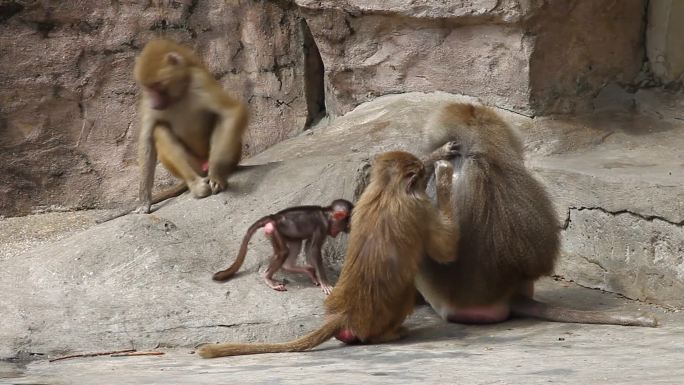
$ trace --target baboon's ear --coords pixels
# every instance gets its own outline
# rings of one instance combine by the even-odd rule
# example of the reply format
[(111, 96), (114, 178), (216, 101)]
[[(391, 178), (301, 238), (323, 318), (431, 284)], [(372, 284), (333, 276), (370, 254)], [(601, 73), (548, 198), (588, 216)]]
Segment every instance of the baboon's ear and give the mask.
[(345, 210), (337, 210), (332, 213), (332, 215), (333, 219), (337, 220), (337, 221), (345, 219), (347, 216), (348, 218), (348, 212)]

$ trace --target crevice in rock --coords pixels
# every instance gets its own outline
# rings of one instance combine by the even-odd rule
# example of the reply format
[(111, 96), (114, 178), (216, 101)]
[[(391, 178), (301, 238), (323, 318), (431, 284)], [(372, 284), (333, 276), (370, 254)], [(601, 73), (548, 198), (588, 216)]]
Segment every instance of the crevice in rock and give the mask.
[(46, 20), (38, 22), (35, 23), (36, 29), (39, 34), (44, 38), (48, 38), (49, 37), (49, 33), (56, 28), (56, 24), (53, 20)]
[[(244, 46), (243, 42), (240, 40), (238, 40), (238, 47), (233, 55), (232, 54), (231, 60), (234, 61), (235, 61), (238, 56), (239, 55), (243, 52), (245, 47)], [(236, 69), (231, 69), (236, 71), (238, 70)]]
[(161, 329), (154, 330), (154, 332), (164, 332), (181, 329), (199, 329), (220, 327), (221, 328), (229, 328), (247, 326), (251, 326), (269, 324), (269, 322), (242, 322), (244, 323), (224, 324), (213, 324), (192, 326), (188, 325), (182, 325)]
[(581, 259), (592, 265), (597, 266), (603, 273), (607, 273), (608, 271), (608, 269), (602, 265), (601, 264), (601, 263), (595, 260), (589, 258), (588, 256), (584, 255), (578, 255)]
[(305, 125), (305, 129), (310, 127), (326, 115), (325, 97), (324, 76), (325, 70), (320, 53), (308, 25), (303, 18), (300, 22), (300, 27), (303, 39), (304, 67), (305, 94), (308, 114)]
[(649, 14), (650, 0), (646, 0), (644, 3), (644, 8), (641, 25), (640, 38), (640, 44), (643, 51), (642, 54), (642, 70), (645, 63), (646, 71), (651, 78), (653, 78), (653, 74), (651, 70), (648, 65), (648, 55), (647, 46), (648, 36), (649, 18)]
[[(348, 36), (349, 37), (353, 36), (356, 32), (353, 28), (350, 21), (346, 16), (343, 20), (348, 30), (349, 31)], [(353, 14), (349, 13), (346, 15), (350, 17), (348, 18), (353, 18), (357, 17)]]
[(191, 20), (193, 16), (197, 6), (199, 2), (199, 0), (192, 0), (188, 6), (185, 17), (184, 15), (185, 22), (185, 26), (190, 35), (193, 39), (197, 38), (197, 33), (195, 29), (194, 28), (190, 26)]
[(645, 89), (663, 86), (662, 82), (655, 76), (650, 66), (647, 47), (647, 40), (649, 21), (649, 5), (650, 1), (644, 1), (644, 10), (642, 18), (639, 44), (642, 50), (642, 63), (640, 72), (627, 84), (620, 84), (628, 93), (632, 94), (636, 93), (639, 89)]
[(599, 291), (603, 293), (608, 293), (617, 297), (640, 303), (642, 303), (657, 307), (667, 311), (678, 311), (682, 309), (682, 307), (660, 303), (648, 300), (648, 299), (633, 297), (617, 292), (612, 291), (602, 288), (593, 286), (589, 286), (576, 281), (576, 280), (561, 275), (555, 274), (551, 276), (555, 281), (572, 283), (578, 286), (583, 288), (588, 289)]
[(508, 108), (501, 106), (496, 106), (496, 108), (521, 116), (527, 118), (531, 119), (535, 119), (536, 115), (532, 112), (526, 113), (523, 111), (518, 111)]
[[(150, 29), (152, 31), (170, 31), (168, 30), (186, 31), (194, 40), (197, 36), (197, 32), (191, 24), (191, 20), (200, 0), (192, 0), (183, 6), (186, 6), (180, 18), (177, 22), (170, 22), (165, 18), (153, 24)], [(180, 3), (171, 3), (171, 7), (176, 8), (181, 7)]]
[(629, 210), (625, 209), (616, 211), (612, 211), (605, 209), (601, 207), (586, 207), (582, 206), (580, 207), (569, 207), (567, 211), (566, 217), (562, 226), (561, 227), (562, 230), (566, 230), (569, 226), (572, 221), (571, 216), (572, 211), (598, 211), (613, 216), (624, 215), (628, 215), (644, 220), (651, 222), (655, 220), (659, 220), (672, 225), (680, 227), (684, 226), (684, 220), (677, 222), (671, 220), (661, 216), (655, 215), (645, 215), (633, 212)]
[(24, 5), (18, 2), (14, 1), (8, 1), (0, 5), (0, 24), (1, 24), (24, 9)]
[(79, 79), (84, 75), (84, 71), (83, 71), (85, 59), (85, 49), (81, 49), (78, 54), (75, 65), (76, 69), (76, 78)]
[(561, 230), (567, 230), (571, 222), (571, 214), (572, 208), (568, 208), (564, 222), (562, 226), (561, 225)]

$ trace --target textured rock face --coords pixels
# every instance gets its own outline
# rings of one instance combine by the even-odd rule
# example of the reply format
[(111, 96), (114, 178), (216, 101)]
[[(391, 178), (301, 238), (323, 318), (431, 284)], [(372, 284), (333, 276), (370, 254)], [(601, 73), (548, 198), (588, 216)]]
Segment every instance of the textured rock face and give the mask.
[(535, 119), (533, 136), (528, 137), (530, 150), (530, 163), (546, 183), (552, 193), (562, 218), (564, 258), (560, 260), (557, 273), (583, 285), (620, 293), (631, 298), (684, 307), (681, 293), (684, 288), (684, 164), (684, 131), (680, 116), (682, 98), (661, 92), (639, 91), (633, 98), (632, 112), (626, 109), (569, 118)]
[(593, 287), (623, 294), (628, 297), (656, 303), (662, 303), (682, 306), (682, 284), (684, 280), (684, 228), (680, 222), (673, 222), (663, 218), (645, 217), (631, 211), (611, 212), (599, 208), (575, 209), (568, 213), (569, 223), (564, 235), (564, 239), (568, 254), (559, 267), (559, 273), (588, 287)]
[(649, 2), (647, 41), (647, 50), (650, 67), (653, 73), (661, 82), (666, 83), (677, 81), (681, 81), (682, 74), (684, 74), (684, 53), (681, 48), (681, 43), (684, 38), (684, 25), (680, 22), (684, 16), (684, 3), (676, 0), (653, 0)]
[(437, 90), (478, 96), (486, 103), (528, 114), (569, 111), (584, 107), (587, 96), (592, 96), (608, 81), (629, 82), (637, 74), (642, 62), (645, 1), (599, 2), (588, 0), (566, 1), (496, 1), (492, 0), (445, 2), (425, 0), (416, 2), (347, 0), (343, 1), (298, 0), (321, 52), (326, 71), (326, 105), (329, 112), (340, 116), (361, 102), (369, 100), (379, 95), (412, 91), (432, 91)]
[[(100, 204), (133, 200), (138, 177), (135, 166), (138, 119), (136, 109), (138, 94), (132, 76), (134, 57), (145, 42), (154, 37), (165, 36), (184, 42), (196, 49), (227, 90), (249, 102), (252, 120), (246, 139), (246, 153), (255, 153), (302, 130), (317, 107), (305, 99), (312, 93), (305, 88), (305, 60), (306, 37), (296, 7), (286, 2), (243, 2), (203, 1), (137, 2), (76, 1), (52, 2), (8, 2), (0, 4), (0, 133), (0, 215), (15, 215), (39, 209), (94, 207)], [(244, 89), (248, 79), (254, 90)]]
[[(627, 0), (619, 2), (515, 0), (439, 1), (431, 0), (409, 1), (311, 0), (252, 2), (178, 1), (159, 2), (34, 2), (4, 1), (0, 6), (0, 83), (0, 128), (4, 132), (0, 141), (0, 215), (16, 215), (32, 211), (107, 206), (133, 200), (137, 175), (135, 167), (135, 146), (138, 120), (135, 106), (138, 92), (130, 75), (135, 55), (145, 42), (155, 36), (171, 37), (193, 46), (226, 88), (249, 102), (252, 120), (246, 138), (246, 154), (253, 154), (296, 133), (327, 110), (333, 116), (342, 115), (360, 103), (384, 94), (439, 90), (476, 96), (486, 103), (527, 114), (581, 110), (606, 82), (629, 82), (641, 65), (645, 0)], [(166, 183), (170, 178), (162, 171), (158, 179)]]

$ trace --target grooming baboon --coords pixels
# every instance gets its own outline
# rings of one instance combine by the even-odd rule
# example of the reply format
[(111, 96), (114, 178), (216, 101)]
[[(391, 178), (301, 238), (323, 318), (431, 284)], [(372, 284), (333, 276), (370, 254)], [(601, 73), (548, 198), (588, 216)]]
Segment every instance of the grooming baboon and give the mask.
[(458, 209), (456, 217), (461, 229), (457, 260), (445, 266), (425, 258), (416, 280), (417, 288), (426, 300), (445, 320), (466, 323), (487, 323), (504, 321), (512, 314), (562, 322), (593, 323), (645, 326), (655, 326), (658, 322), (651, 316), (632, 316), (612, 313), (574, 310), (549, 305), (533, 300), (534, 282), (539, 278), (552, 273), (560, 248), (558, 220), (546, 191), (524, 166), (522, 144), (509, 126), (494, 112), (486, 107), (461, 103), (452, 103), (443, 108), (427, 123), (428, 151), (442, 146), (449, 141), (456, 156), (434, 153), (425, 159), (428, 165), (439, 159), (450, 159), (456, 177), (452, 190), (452, 202)]
[(373, 163), (370, 183), (361, 196), (353, 211), (351, 229), (346, 256), (339, 280), (325, 302), (327, 320), (320, 329), (292, 342), (264, 344), (209, 344), (200, 346), (197, 353), (204, 358), (234, 355), (298, 351), (314, 348), (334, 336), (347, 343), (378, 343), (399, 339), (405, 332), (401, 324), (413, 309), (415, 299), (414, 279), (421, 261), (426, 254), (440, 262), (454, 261), (455, 240), (458, 231), (452, 220), (453, 210), (449, 200), (452, 170), (448, 163), (437, 169), (437, 190), (439, 211), (434, 209), (425, 191), (427, 179), (423, 163), (413, 155), (403, 152), (390, 152), (376, 156)]

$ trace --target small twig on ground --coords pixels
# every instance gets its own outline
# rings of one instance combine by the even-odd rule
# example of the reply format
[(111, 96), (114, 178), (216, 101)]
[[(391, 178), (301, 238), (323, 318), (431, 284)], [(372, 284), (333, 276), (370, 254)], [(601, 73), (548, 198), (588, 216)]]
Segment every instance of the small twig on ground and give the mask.
[(162, 355), (166, 354), (164, 352), (154, 351), (147, 351), (143, 352), (131, 352), (121, 353), (111, 354), (111, 357), (119, 357), (138, 356), (151, 356)]
[(135, 349), (126, 349), (128, 350), (110, 351), (106, 352), (86, 353), (70, 355), (67, 356), (50, 359), (49, 362), (53, 362), (72, 358), (91, 357), (118, 354), (135, 352)]

